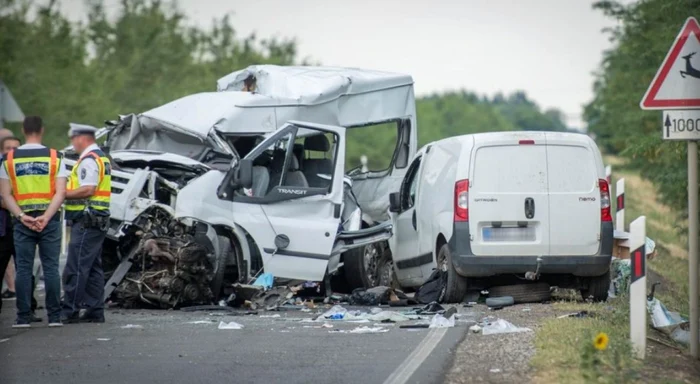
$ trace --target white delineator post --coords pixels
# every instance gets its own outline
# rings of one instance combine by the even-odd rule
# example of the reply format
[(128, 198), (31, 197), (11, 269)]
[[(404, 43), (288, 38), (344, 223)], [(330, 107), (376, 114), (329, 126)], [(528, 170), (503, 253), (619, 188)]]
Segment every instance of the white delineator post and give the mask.
[(608, 164), (605, 168), (606, 181), (607, 181), (610, 186), (611, 184), (611, 166), (609, 165)]
[(630, 286), (630, 339), (636, 357), (644, 360), (646, 347), (647, 329), (647, 315), (646, 272), (646, 254), (645, 250), (646, 230), (646, 220), (645, 216), (641, 216), (630, 224), (631, 275)]
[(622, 232), (626, 231), (625, 230), (625, 205), (624, 182), (624, 178), (617, 181), (616, 188), (616, 206), (615, 229)]

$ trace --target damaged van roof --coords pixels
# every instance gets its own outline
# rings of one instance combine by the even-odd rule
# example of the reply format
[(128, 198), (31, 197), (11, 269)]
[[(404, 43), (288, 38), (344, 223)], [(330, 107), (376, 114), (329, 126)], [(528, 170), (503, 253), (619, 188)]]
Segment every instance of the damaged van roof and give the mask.
[(300, 66), (254, 65), (220, 78), (217, 82), (217, 91), (250, 91), (270, 97), (268, 105), (315, 105), (328, 102), (344, 95), (355, 95), (411, 85), (414, 80), (408, 75), (379, 71), (351, 68)]
[(218, 80), (218, 92), (207, 92), (189, 95), (143, 113), (139, 116), (161, 121), (166, 126), (181, 131), (186, 131), (204, 139), (213, 129), (224, 134), (273, 132), (290, 120), (308, 121), (322, 124), (349, 127), (382, 122), (415, 115), (415, 103), (411, 76), (377, 71), (328, 67), (287, 67), (268, 65), (252, 66), (230, 74)]

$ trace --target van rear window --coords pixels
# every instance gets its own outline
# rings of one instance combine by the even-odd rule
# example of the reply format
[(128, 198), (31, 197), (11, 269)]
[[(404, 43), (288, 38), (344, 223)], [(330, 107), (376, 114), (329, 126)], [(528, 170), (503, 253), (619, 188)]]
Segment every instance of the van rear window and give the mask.
[(547, 147), (549, 182), (550, 193), (591, 193), (596, 187), (598, 181), (596, 170), (596, 166), (593, 154), (588, 148), (579, 146), (551, 145)]
[(476, 153), (472, 183), (474, 189), (484, 193), (547, 193), (547, 172), (546, 151), (544, 146), (536, 145), (509, 145), (507, 146), (491, 146), (479, 148)]

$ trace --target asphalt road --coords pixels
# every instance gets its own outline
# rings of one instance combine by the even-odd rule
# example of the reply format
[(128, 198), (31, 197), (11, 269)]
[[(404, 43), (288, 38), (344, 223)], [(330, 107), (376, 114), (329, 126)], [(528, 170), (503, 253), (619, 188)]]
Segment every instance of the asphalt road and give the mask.
[[(334, 330), (351, 330), (361, 326), (375, 326), (371, 323), (360, 324), (338, 321), (332, 322), (333, 329), (321, 328), (322, 323), (302, 322), (303, 318), (311, 318), (312, 314), (297, 311), (279, 312), (280, 318), (254, 316), (216, 316), (210, 312), (188, 313), (179, 311), (137, 310), (109, 310), (106, 324), (79, 324), (50, 329), (46, 327), (46, 320), (27, 330), (17, 330), (10, 328), (14, 318), (13, 302), (5, 301), (5, 309), (0, 316), (0, 383), (133, 383), (142, 382), (165, 383), (213, 383), (217, 382), (250, 383), (441, 383), (451, 363), (455, 348), (467, 332), (468, 322), (458, 322), (454, 328), (408, 330), (399, 328), (398, 324), (382, 324), (389, 332), (376, 334), (335, 333)], [(242, 330), (218, 330), (219, 321), (234, 321), (244, 325)], [(261, 312), (261, 315), (274, 315), (278, 313)], [(190, 322), (208, 321), (199, 325)]]

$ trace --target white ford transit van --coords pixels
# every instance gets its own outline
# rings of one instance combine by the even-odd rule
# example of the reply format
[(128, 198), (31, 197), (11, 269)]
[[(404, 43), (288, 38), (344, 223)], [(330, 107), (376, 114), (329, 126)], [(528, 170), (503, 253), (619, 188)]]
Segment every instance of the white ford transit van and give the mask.
[(602, 157), (594, 141), (583, 134), (520, 131), (477, 134), (449, 138), (428, 144), (417, 153), (409, 167), (399, 192), (390, 195), (394, 234), (390, 242), (396, 278), (402, 287), (415, 287), (421, 285), (437, 266), (448, 273), (446, 302), (461, 301), (470, 282), (487, 282), (496, 276), (515, 275), (521, 279), (542, 280), (560, 287), (579, 289), (584, 297), (607, 300), (613, 237), (609, 186), (605, 179)]

